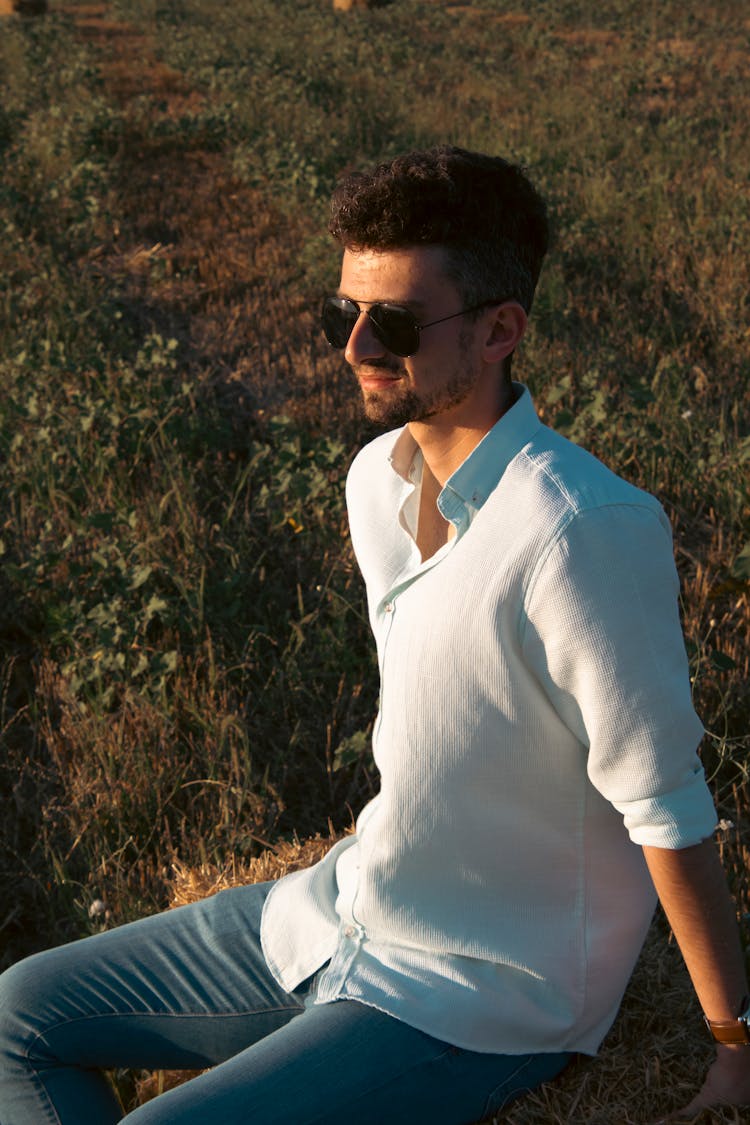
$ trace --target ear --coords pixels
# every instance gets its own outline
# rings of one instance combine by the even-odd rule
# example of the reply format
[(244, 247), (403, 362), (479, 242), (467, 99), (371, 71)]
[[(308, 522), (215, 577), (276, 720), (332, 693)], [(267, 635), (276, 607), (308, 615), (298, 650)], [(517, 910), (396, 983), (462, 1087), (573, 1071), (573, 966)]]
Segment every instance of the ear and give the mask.
[(516, 349), (525, 333), (528, 321), (526, 312), (518, 302), (506, 302), (490, 310), (491, 318), (483, 349), (483, 357), (487, 363), (494, 364), (501, 362)]

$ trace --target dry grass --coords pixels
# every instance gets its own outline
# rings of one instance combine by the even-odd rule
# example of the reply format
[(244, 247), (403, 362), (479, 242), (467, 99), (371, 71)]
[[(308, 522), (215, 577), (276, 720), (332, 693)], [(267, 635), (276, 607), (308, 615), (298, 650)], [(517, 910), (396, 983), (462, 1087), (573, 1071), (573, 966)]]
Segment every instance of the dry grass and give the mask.
[(13, 15), (30, 16), (37, 16), (44, 15), (48, 9), (48, 5), (47, 0), (0, 0), (0, 17)]
[[(730, 112), (748, 76), (748, 54), (739, 37), (716, 35), (707, 49), (692, 29), (656, 30), (644, 48), (641, 28), (578, 26), (568, 12), (547, 29), (528, 11), (498, 4), (435, 5), (435, 14), (457, 19), (469, 38), (491, 23), (505, 53), (464, 69), (442, 101), (414, 74), (415, 136), (444, 133), (446, 117), (464, 121), (462, 143), (495, 146), (500, 119), (505, 140), (560, 188), (558, 245), (548, 268), (525, 361), (546, 421), (559, 424), (554, 377), (571, 372), (564, 404), (585, 419), (593, 387), (604, 389), (606, 410), (580, 438), (633, 479), (663, 496), (673, 519), (700, 710), (712, 732), (704, 748), (727, 827), (719, 841), (742, 918), (750, 917), (745, 718), (750, 714), (750, 611), (748, 582), (728, 575), (750, 516), (737, 446), (747, 414), (748, 388), (737, 375), (749, 343), (742, 314), (749, 286), (742, 209), (707, 141), (703, 168), (678, 147), (680, 134), (717, 128), (713, 117)], [(72, 17), (99, 73), (103, 98), (118, 111), (101, 141), (109, 153), (109, 185), (77, 272), (93, 294), (114, 292), (135, 335), (156, 331), (179, 342), (181, 366), (202, 397), (236, 423), (225, 449), (195, 453), (218, 495), (248, 457), (245, 433), (262, 434), (267, 416), (282, 410), (310, 431), (343, 434), (347, 453), (362, 436), (344, 367), (312, 334), (314, 299), (329, 254), (319, 240), (323, 209), (269, 187), (247, 175), (213, 134), (211, 83), (194, 83), (157, 37), (154, 19), (127, 20), (114, 4), (60, 2), (53, 7)], [(68, 905), (85, 917), (89, 897), (105, 894), (117, 921), (152, 908), (164, 891), (163, 868), (176, 849), (181, 857), (166, 883), (173, 906), (238, 883), (276, 878), (321, 857), (334, 835), (258, 848), (273, 837), (294, 780), (289, 766), (282, 798), (266, 780), (257, 744), (290, 745), (300, 777), (287, 831), (313, 832), (334, 809), (338, 828), (368, 795), (369, 776), (362, 765), (349, 784), (331, 766), (338, 741), (367, 727), (366, 687), (337, 674), (315, 686), (302, 705), (321, 714), (322, 740), (312, 749), (298, 713), (283, 711), (292, 693), (287, 666), (231, 684), (221, 662), (254, 665), (255, 651), (220, 652), (215, 621), (201, 619), (201, 630), (181, 655), (185, 671), (166, 702), (124, 692), (116, 710), (88, 708), (71, 696), (58, 653), (29, 657), (28, 689), (11, 662), (2, 717), (11, 734), (19, 728), (33, 699), (37, 724), (15, 760), (39, 753), (44, 772), (13, 775), (11, 808), (34, 811), (34, 845), (64, 826), (56, 871), (44, 877), (75, 888), (70, 868), (82, 853), (89, 858)], [(656, 920), (614, 1028), (597, 1060), (579, 1060), (556, 1082), (496, 1118), (507, 1125), (643, 1125), (693, 1092), (712, 1053), (680, 957), (662, 921)], [(169, 558), (189, 595), (199, 583), (183, 561), (190, 543), (209, 544), (223, 515), (209, 490), (188, 495), (186, 474), (152, 497), (148, 466), (142, 473), (143, 494), (127, 500), (163, 571)], [(263, 624), (268, 648), (310, 647), (309, 632), (327, 619), (308, 608), (320, 572), (313, 570), (300, 535), (286, 580), (301, 606), (286, 635), (278, 619)], [(624, 407), (620, 383), (635, 374), (650, 391), (628, 446), (610, 420)], [(46, 297), (44, 271), (36, 265), (40, 219), (34, 215), (24, 251), (39, 301)], [(285, 87), (280, 39), (278, 146), (298, 94), (296, 75)], [(357, 73), (350, 118), (368, 124), (368, 74)], [(0, 923), (21, 944), (32, 927), (14, 901)], [(387, 147), (413, 127), (395, 111), (380, 123)], [(65, 157), (31, 130), (46, 177)], [(667, 410), (676, 420), (669, 455), (652, 447)], [(140, 1081), (140, 1098), (147, 1098), (185, 1075), (162, 1074)], [(261, 696), (279, 701), (264, 730), (252, 726)], [(227, 574), (256, 560), (226, 542)], [(640, 186), (628, 174), (662, 144), (664, 165), (647, 164)], [(343, 125), (338, 103), (319, 109), (327, 134)], [(30, 501), (22, 509), (29, 545), (41, 528)], [(325, 81), (304, 73), (312, 97), (325, 107)], [(54, 371), (74, 389), (97, 374)], [(426, 18), (419, 31), (427, 45), (445, 32)], [(61, 587), (69, 580), (64, 559), (50, 577)], [(704, 1114), (704, 1122), (739, 1122), (740, 1115)], [(237, 486), (243, 520), (258, 517)], [(278, 17), (293, 29), (293, 5), (279, 6)], [(626, 103), (636, 119), (605, 120)], [(528, 72), (532, 86), (520, 98), (515, 84)], [(344, 549), (329, 567), (352, 568)], [(156, 448), (162, 461), (176, 455), (166, 442)], [(726, 446), (708, 447), (712, 425)], [(10, 845), (26, 864), (21, 834)], [(494, 67), (491, 101), (485, 101), (489, 66)], [(47, 785), (55, 800), (36, 812)], [(114, 492), (116, 481), (104, 474), (101, 492)], [(230, 112), (252, 112), (252, 95)], [(297, 153), (302, 189), (309, 170)], [(551, 73), (540, 62), (549, 42)], [(48, 317), (69, 315), (63, 302)]]
[(244, 863), (233, 862), (223, 869), (209, 863), (195, 868), (178, 860), (173, 865), (173, 876), (171, 884), (170, 908), (178, 907), (207, 897), (232, 887), (275, 880), (293, 872), (311, 866), (323, 857), (338, 838), (331, 825), (328, 837), (317, 836), (306, 840), (282, 841)]

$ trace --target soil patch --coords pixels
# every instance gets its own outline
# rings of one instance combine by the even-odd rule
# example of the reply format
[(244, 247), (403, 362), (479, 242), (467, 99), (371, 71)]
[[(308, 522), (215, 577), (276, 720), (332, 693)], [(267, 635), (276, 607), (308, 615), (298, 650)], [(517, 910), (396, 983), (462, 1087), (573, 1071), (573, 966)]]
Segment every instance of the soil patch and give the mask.
[[(267, 341), (283, 339), (301, 314), (290, 283), (296, 268), (288, 249), (293, 243), (294, 220), (275, 212), (262, 192), (253, 190), (233, 175), (226, 158), (200, 123), (201, 112), (208, 109), (205, 96), (191, 87), (184, 75), (162, 62), (150, 33), (111, 17), (107, 4), (60, 4), (60, 10), (72, 18), (75, 32), (95, 49), (101, 81), (107, 96), (122, 109), (121, 133), (111, 141), (116, 148), (112, 163), (116, 196), (110, 209), (117, 217), (101, 244), (89, 255), (85, 265), (121, 294), (129, 315), (143, 331), (153, 330), (179, 340), (185, 362), (203, 377), (221, 384), (244, 408), (265, 409), (281, 397), (295, 362), (289, 348), (273, 359), (274, 377), (272, 385), (266, 375), (271, 362)], [(309, 316), (301, 320), (309, 335)]]

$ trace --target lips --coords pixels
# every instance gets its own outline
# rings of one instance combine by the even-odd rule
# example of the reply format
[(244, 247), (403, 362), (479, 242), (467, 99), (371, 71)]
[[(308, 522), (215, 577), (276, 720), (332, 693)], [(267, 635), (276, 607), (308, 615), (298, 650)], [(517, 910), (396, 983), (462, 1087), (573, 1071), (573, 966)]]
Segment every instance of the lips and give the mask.
[(362, 390), (378, 390), (388, 386), (398, 381), (399, 376), (390, 376), (381, 374), (375, 375), (359, 375), (358, 377)]
[(400, 380), (402, 373), (399, 369), (378, 365), (369, 365), (365, 367), (361, 366), (354, 370), (363, 391), (374, 391), (383, 389)]

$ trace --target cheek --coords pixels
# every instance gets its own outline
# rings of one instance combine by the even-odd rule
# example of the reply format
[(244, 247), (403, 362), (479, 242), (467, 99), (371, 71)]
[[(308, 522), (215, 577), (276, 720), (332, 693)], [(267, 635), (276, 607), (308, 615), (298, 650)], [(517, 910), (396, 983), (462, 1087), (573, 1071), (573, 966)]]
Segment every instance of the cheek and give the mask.
[(420, 349), (419, 354), (415, 356), (414, 373), (416, 381), (427, 382), (438, 382), (472, 366), (475, 360), (474, 352), (468, 347), (472, 340), (463, 338), (453, 333), (447, 334), (442, 338), (434, 338), (428, 345)]

